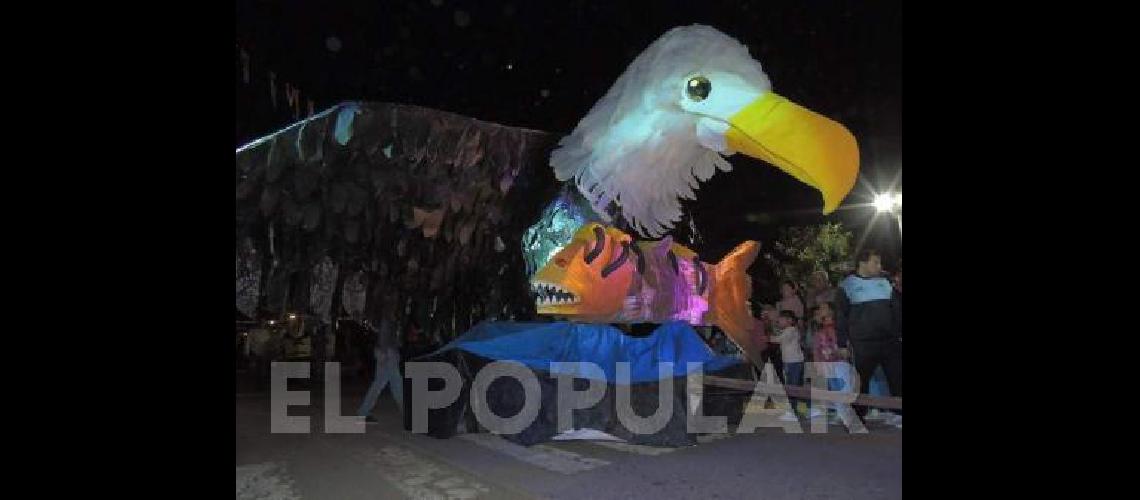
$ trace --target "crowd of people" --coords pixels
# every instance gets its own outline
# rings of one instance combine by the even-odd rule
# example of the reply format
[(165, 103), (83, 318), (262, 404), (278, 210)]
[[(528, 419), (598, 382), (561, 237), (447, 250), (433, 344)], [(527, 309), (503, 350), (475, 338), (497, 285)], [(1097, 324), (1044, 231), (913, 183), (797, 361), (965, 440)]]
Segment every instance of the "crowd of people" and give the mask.
[[(770, 362), (782, 384), (804, 386), (805, 362), (816, 362), (820, 371), (811, 376), (826, 379), (827, 390), (886, 396), (902, 397), (902, 263), (889, 275), (883, 272), (881, 257), (877, 251), (868, 248), (856, 256), (856, 270), (833, 286), (824, 270), (813, 273), (803, 293), (795, 281), (785, 280), (780, 285), (780, 300), (771, 305), (761, 305), (755, 333), (766, 336), (769, 346), (759, 363), (758, 372)], [(790, 407), (782, 419), (797, 420), (801, 416), (822, 417), (826, 408), (829, 419), (842, 420), (851, 417), (841, 411), (838, 405), (811, 404), (796, 398), (789, 398)], [(886, 412), (855, 404), (855, 414), (865, 419), (881, 419), (899, 429), (902, 425), (902, 410)], [(859, 375), (860, 387), (853, 387), (852, 370)]]

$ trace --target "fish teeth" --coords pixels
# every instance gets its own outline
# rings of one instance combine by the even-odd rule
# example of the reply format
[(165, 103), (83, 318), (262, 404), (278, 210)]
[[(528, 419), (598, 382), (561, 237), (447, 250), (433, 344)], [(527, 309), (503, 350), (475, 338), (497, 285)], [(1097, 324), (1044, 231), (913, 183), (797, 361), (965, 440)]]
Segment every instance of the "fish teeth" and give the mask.
[(578, 297), (573, 293), (563, 287), (556, 284), (541, 282), (533, 282), (531, 285), (531, 290), (536, 296), (536, 304), (540, 306), (549, 306), (556, 305), (575, 304), (579, 302)]

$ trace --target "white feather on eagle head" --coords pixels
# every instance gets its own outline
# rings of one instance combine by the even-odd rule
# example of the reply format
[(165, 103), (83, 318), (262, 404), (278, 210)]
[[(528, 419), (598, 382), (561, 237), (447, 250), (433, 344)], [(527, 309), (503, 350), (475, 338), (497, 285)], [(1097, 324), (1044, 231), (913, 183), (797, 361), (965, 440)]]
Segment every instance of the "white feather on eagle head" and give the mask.
[(696, 132), (699, 115), (686, 112), (678, 102), (688, 78), (695, 74), (724, 73), (734, 74), (766, 91), (772, 86), (758, 61), (749, 56), (746, 46), (709, 26), (693, 25), (673, 29), (661, 36), (634, 60), (602, 99), (598, 101), (570, 135), (563, 138), (551, 155), (551, 164), (559, 181), (574, 179), (578, 188), (599, 214), (606, 216), (609, 205), (614, 202), (634, 229), (645, 236), (660, 237), (681, 218), (681, 199), (695, 199), (695, 190), (719, 169), (729, 171), (732, 165), (718, 153), (701, 145)]

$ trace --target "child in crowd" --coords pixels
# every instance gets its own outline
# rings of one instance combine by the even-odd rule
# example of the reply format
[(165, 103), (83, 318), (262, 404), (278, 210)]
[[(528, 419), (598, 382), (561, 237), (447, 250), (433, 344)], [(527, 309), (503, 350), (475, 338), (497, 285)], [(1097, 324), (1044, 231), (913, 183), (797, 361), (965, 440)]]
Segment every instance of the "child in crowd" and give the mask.
[[(771, 342), (779, 344), (781, 348), (784, 371), (785, 384), (791, 386), (803, 386), (804, 355), (800, 345), (801, 334), (796, 326), (799, 321), (795, 313), (789, 310), (782, 310), (777, 319), (777, 330), (770, 338)], [(780, 418), (785, 421), (799, 421), (795, 411), (798, 407), (800, 402), (798, 398), (788, 397), (792, 408)], [(822, 416), (822, 412), (817, 409), (811, 408), (808, 417)]]
[[(814, 360), (822, 370), (821, 375), (826, 377), (828, 391), (851, 391), (850, 382), (846, 363), (837, 344), (833, 307), (830, 302), (823, 302), (814, 308), (813, 322), (816, 326), (813, 341), (813, 349)], [(832, 419), (839, 419), (847, 417), (846, 413), (838, 411), (842, 409), (839, 403), (818, 406), (831, 408)]]

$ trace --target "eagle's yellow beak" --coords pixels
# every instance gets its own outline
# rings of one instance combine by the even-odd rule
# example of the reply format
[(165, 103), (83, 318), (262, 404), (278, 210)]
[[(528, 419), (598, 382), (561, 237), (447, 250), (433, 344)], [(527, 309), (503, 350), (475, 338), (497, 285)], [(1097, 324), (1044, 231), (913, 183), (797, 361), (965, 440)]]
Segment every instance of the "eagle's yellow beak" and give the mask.
[(858, 145), (853, 135), (842, 125), (794, 103), (769, 91), (748, 104), (729, 119), (730, 127), (725, 135), (726, 143), (731, 149), (768, 162), (821, 192), (824, 200), (824, 215), (834, 211), (853, 187), (858, 174), (859, 164)]

